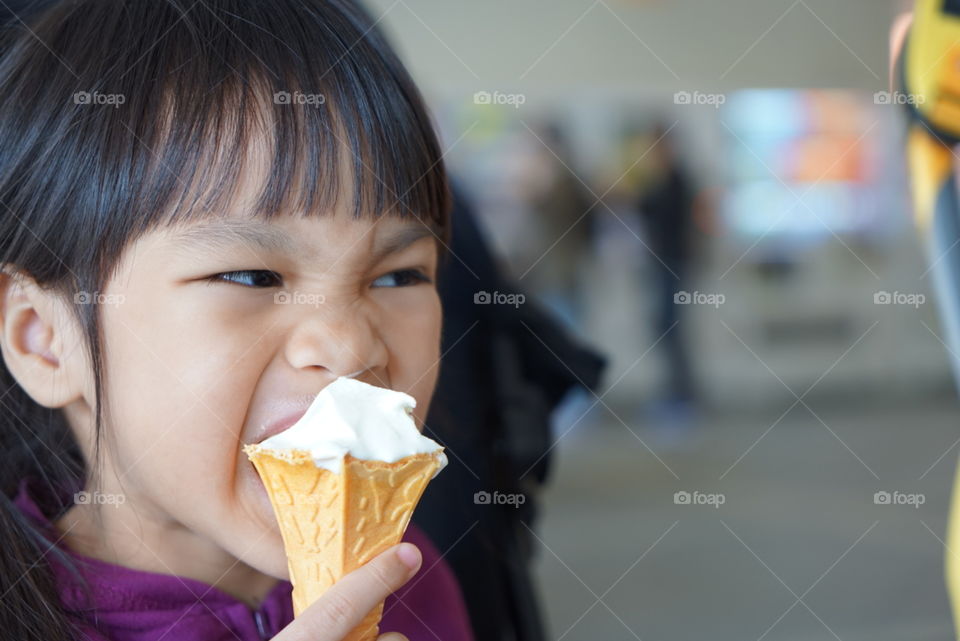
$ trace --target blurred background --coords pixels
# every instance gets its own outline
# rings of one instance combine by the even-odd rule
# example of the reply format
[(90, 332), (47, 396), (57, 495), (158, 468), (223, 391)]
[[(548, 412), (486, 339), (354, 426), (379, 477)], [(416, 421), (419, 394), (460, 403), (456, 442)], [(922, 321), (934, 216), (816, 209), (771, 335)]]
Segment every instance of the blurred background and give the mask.
[(463, 286), (458, 294), (469, 304), (494, 309), (539, 304), (575, 339), (607, 359), (601, 384), (574, 389), (552, 415), (536, 521), (529, 524), (531, 572), (547, 639), (886, 640), (951, 638), (952, 626), (943, 580), (945, 526), (958, 445), (958, 406), (929, 281), (929, 263), (912, 225), (905, 165), (903, 108), (890, 90), (890, 24), (909, 4), (890, 0), (485, 0), (368, 0), (367, 5), (400, 52), (432, 107), (459, 198), (468, 203), (512, 289), (507, 293)]

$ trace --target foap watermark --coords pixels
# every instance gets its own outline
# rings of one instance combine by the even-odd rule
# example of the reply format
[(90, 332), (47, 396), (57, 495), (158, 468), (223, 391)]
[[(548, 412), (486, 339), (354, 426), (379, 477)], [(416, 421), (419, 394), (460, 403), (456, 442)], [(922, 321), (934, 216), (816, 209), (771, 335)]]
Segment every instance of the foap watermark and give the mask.
[(697, 291), (691, 292), (683, 291), (679, 291), (674, 294), (674, 303), (680, 305), (710, 305), (716, 308), (725, 303), (725, 295), (721, 293), (706, 293)]
[(474, 93), (473, 104), (482, 105), (508, 105), (518, 109), (521, 105), (525, 104), (526, 100), (525, 94), (518, 93), (514, 94), (497, 91), (492, 92), (486, 91), (479, 91)]
[(110, 106), (117, 108), (126, 102), (126, 98), (124, 94), (103, 93), (95, 91), (91, 92), (81, 91), (73, 94), (73, 103), (79, 105), (87, 105)]
[(319, 106), (325, 103), (325, 95), (318, 93), (305, 93), (298, 91), (290, 92), (284, 91), (274, 92), (273, 100), (275, 104), (284, 105), (296, 105)]
[(922, 94), (915, 94), (898, 91), (891, 92), (887, 91), (877, 91), (874, 95), (874, 103), (877, 105), (917, 105), (926, 103), (926, 96)]
[(497, 291), (492, 292), (482, 291), (474, 292), (474, 304), (478, 304), (486, 305), (490, 304), (503, 305), (510, 305), (517, 307), (525, 303), (525, 295), (521, 293), (505, 293)]
[(874, 304), (879, 305), (905, 305), (914, 307), (916, 309), (925, 304), (926, 298), (924, 294), (920, 293), (905, 293), (897, 291), (892, 292), (882, 291), (874, 292)]
[(119, 306), (125, 302), (125, 296), (122, 294), (105, 294), (98, 292), (79, 291), (74, 294), (74, 302), (78, 305), (108, 305)]
[(702, 105), (711, 106), (717, 109), (726, 102), (726, 98), (725, 94), (719, 93), (706, 93), (698, 91), (691, 92), (685, 91), (681, 91), (674, 94), (674, 104), (679, 105)]
[(509, 505), (518, 508), (525, 503), (526, 499), (525, 495), (521, 493), (504, 493), (497, 491), (492, 492), (484, 491), (479, 491), (474, 494), (474, 503), (478, 505)]
[(125, 503), (125, 495), (121, 494), (102, 493), (98, 491), (91, 492), (85, 491), (81, 491), (74, 494), (74, 503), (77, 505), (112, 505), (116, 507)]
[(282, 291), (274, 294), (274, 303), (286, 305), (308, 305), (318, 307), (325, 302), (325, 295), (311, 292), (291, 291)]
[(879, 491), (874, 494), (874, 505), (905, 505), (912, 506), (917, 509), (926, 502), (925, 495), (921, 493), (905, 493), (897, 491), (890, 492), (886, 491)]
[(724, 494), (720, 493), (704, 493), (696, 490), (692, 492), (686, 491), (678, 491), (674, 493), (674, 504), (679, 505), (706, 505), (711, 506), (717, 509), (726, 502), (726, 498)]

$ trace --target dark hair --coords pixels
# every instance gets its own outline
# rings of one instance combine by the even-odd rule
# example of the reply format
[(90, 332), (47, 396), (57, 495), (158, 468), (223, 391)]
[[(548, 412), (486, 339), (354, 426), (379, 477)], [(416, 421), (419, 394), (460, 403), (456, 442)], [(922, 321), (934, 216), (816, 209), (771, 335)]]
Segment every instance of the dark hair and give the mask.
[[(0, 263), (7, 272), (21, 273), (71, 302), (77, 293), (102, 290), (126, 246), (145, 232), (167, 225), (224, 214), (234, 192), (249, 143), (256, 138), (268, 143), (270, 164), (252, 216), (268, 218), (279, 213), (325, 214), (346, 194), (355, 216), (397, 215), (416, 218), (431, 227), (444, 248), (448, 234), (449, 197), (440, 148), (418, 90), (368, 15), (349, 0), (63, 0), (47, 4), (31, 18), (13, 19), (0, 37)], [(23, 478), (37, 479), (42, 510), (54, 521), (71, 506), (62, 489), (96, 481), (103, 419), (102, 339), (97, 304), (74, 304), (72, 308), (83, 331), (95, 381), (95, 456), (85, 462), (60, 410), (39, 407), (18, 385), (4, 365), (0, 367), (0, 487), (0, 594), (7, 604), (0, 612), (4, 638), (52, 640), (71, 637), (71, 618), (63, 610), (44, 556), (50, 545), (10, 501)]]

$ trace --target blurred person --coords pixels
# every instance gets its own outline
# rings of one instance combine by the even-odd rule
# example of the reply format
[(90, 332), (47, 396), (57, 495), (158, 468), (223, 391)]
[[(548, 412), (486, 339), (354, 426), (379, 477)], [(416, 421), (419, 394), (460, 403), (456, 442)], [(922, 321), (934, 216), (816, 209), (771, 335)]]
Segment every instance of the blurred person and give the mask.
[(665, 388), (652, 407), (659, 425), (688, 425), (692, 419), (696, 394), (687, 336), (689, 328), (681, 298), (687, 289), (690, 266), (694, 189), (692, 181), (681, 161), (673, 134), (663, 126), (656, 126), (651, 137), (654, 142), (650, 152), (650, 174), (643, 182), (635, 205), (647, 234), (653, 273), (654, 328), (661, 345), (667, 368)]
[(590, 257), (595, 234), (593, 216), (595, 199), (573, 169), (573, 154), (564, 130), (557, 122), (550, 122), (537, 134), (543, 146), (543, 164), (541, 177), (530, 196), (530, 206), (546, 245), (538, 258), (539, 262), (532, 274), (537, 294), (567, 319), (575, 328), (583, 320), (584, 302), (583, 274), (586, 262)]
[[(916, 222), (927, 246), (930, 259), (930, 272), (945, 336), (945, 343), (954, 373), (955, 381), (960, 386), (960, 277), (960, 254), (954, 249), (960, 241), (960, 166), (956, 161), (960, 140), (960, 113), (956, 108), (956, 88), (960, 82), (960, 70), (956, 63), (956, 43), (960, 38), (960, 3), (955, 0), (916, 0), (913, 13), (900, 14), (891, 28), (891, 90), (902, 92), (908, 99), (904, 104), (910, 121), (906, 144)], [(944, 571), (954, 622), (956, 638), (960, 639), (960, 555), (956, 552), (960, 544), (960, 466), (955, 476), (946, 536)]]

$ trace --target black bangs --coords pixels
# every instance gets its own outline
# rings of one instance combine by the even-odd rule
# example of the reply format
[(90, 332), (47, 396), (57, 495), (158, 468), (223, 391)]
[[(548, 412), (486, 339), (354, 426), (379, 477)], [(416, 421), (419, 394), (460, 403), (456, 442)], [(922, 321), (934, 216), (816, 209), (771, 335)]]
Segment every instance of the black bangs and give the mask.
[[(345, 206), (357, 217), (391, 214), (423, 220), (445, 243), (449, 200), (441, 152), (419, 92), (368, 16), (349, 0), (77, 0), (57, 2), (25, 25), (16, 23), (5, 31), (0, 71), (0, 203), (22, 218), (17, 238), (7, 239), (6, 256), (13, 259), (35, 241), (30, 230), (57, 228), (60, 233), (47, 248), (59, 258), (49, 265), (55, 272), (94, 264), (100, 281), (129, 242), (154, 227), (239, 212), (229, 210), (245, 176), (257, 176), (249, 214), (266, 218), (281, 213), (319, 216)], [(34, 274), (40, 280), (56, 280), (62, 273)]]

